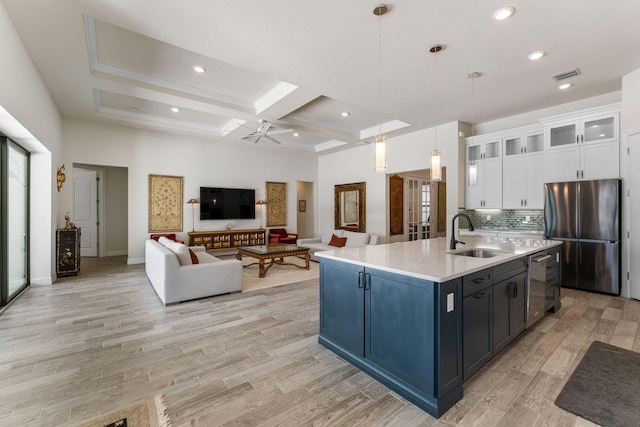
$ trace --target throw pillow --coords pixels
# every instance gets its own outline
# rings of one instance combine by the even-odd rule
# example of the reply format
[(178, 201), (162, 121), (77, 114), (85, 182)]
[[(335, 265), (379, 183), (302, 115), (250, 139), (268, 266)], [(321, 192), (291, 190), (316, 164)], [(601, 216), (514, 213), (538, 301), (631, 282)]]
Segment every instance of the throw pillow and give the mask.
[(343, 230), (339, 230), (337, 229), (335, 230), (323, 233), (321, 237), (321, 243), (323, 243), (328, 244), (330, 241), (333, 235), (337, 236), (338, 237), (342, 237), (343, 235)]
[(328, 244), (331, 246), (334, 246), (339, 248), (344, 247), (347, 241), (347, 237), (339, 237), (334, 234), (331, 238)]
[(347, 247), (353, 247), (364, 246), (368, 244), (369, 238), (369, 234), (365, 233), (345, 231), (343, 235), (348, 238), (348, 242)]
[(193, 250), (189, 249), (188, 249), (192, 264), (199, 264), (199, 260), (197, 256)]
[(163, 244), (166, 248), (173, 252), (176, 256), (180, 265), (192, 265), (191, 257), (189, 253), (189, 249), (183, 244), (172, 241), (164, 237), (159, 239), (159, 243)]

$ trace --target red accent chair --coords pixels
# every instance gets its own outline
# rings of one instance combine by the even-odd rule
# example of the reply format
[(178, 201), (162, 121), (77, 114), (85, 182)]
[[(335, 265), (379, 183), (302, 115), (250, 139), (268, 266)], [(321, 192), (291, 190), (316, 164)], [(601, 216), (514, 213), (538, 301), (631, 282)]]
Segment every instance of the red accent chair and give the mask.
[(275, 228), (269, 230), (268, 239), (270, 244), (276, 244), (280, 243), (291, 244), (296, 244), (298, 238), (298, 234), (289, 233), (283, 228)]

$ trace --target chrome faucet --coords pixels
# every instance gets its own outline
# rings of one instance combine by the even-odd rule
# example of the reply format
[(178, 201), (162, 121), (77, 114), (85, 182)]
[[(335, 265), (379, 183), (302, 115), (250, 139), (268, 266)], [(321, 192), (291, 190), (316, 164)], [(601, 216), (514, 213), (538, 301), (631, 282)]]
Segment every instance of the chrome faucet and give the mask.
[(468, 222), (469, 226), (469, 231), (474, 231), (474, 227), (469, 216), (463, 213), (459, 213), (453, 216), (451, 227), (451, 232), (452, 232), (450, 244), (450, 249), (452, 250), (456, 249), (456, 243), (466, 244), (464, 243), (466, 242), (459, 241), (455, 239), (455, 219), (460, 216), (462, 216), (466, 218)]

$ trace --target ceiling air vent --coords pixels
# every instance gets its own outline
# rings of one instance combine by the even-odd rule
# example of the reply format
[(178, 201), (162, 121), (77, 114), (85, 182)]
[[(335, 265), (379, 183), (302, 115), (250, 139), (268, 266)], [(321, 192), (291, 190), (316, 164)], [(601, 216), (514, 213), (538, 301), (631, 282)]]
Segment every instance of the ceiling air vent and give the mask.
[(557, 81), (558, 81), (577, 76), (581, 74), (580, 70), (577, 68), (571, 70), (556, 74), (551, 77)]

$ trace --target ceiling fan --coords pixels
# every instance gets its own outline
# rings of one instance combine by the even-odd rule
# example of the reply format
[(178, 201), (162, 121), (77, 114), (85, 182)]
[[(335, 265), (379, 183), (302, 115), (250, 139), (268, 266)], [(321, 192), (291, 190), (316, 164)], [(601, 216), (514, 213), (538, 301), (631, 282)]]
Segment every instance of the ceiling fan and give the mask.
[(281, 143), (280, 141), (273, 137), (273, 135), (277, 135), (292, 132), (295, 130), (293, 129), (277, 129), (269, 130), (272, 128), (273, 124), (265, 120), (260, 120), (260, 125), (258, 129), (253, 131), (241, 139), (246, 139), (255, 138), (254, 143), (258, 143), (261, 138), (267, 139), (277, 144)]

